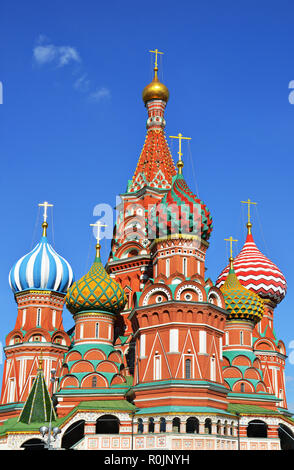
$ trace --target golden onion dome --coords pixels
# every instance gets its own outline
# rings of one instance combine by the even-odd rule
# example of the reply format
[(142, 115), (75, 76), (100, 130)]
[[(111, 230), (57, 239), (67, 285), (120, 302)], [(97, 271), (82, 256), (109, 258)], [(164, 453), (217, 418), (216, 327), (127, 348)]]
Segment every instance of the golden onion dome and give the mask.
[(154, 69), (154, 77), (151, 83), (146, 86), (143, 91), (142, 96), (143, 100), (145, 104), (149, 101), (153, 99), (159, 99), (164, 101), (167, 102), (169, 98), (169, 91), (167, 87), (159, 81), (157, 73), (158, 69), (156, 66)]
[(233, 259), (231, 256), (230, 261), (230, 270), (225, 282), (220, 288), (224, 297), (226, 308), (229, 313), (227, 320), (241, 319), (253, 321), (255, 323), (259, 322), (262, 318), (264, 310), (264, 302), (258, 295), (242, 286), (235, 273), (233, 265)]
[(68, 310), (74, 315), (84, 311), (105, 312), (113, 314), (118, 314), (123, 310), (127, 301), (126, 295), (120, 284), (110, 277), (103, 267), (100, 257), (100, 245), (97, 243), (96, 250), (96, 257), (93, 264), (88, 273), (79, 280), (74, 283), (68, 291), (65, 300)]

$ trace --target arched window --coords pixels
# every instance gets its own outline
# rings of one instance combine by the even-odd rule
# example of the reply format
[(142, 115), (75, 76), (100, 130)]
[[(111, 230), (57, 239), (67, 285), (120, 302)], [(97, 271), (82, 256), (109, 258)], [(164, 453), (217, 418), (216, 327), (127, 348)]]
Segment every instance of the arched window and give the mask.
[(221, 422), (222, 421), (218, 420), (217, 425), (217, 434), (221, 434)]
[(199, 422), (197, 418), (195, 417), (189, 417), (186, 422), (186, 433), (199, 433)]
[(212, 423), (210, 418), (208, 418), (205, 420), (205, 424), (204, 426), (205, 430), (205, 434), (211, 434), (212, 432)]
[(98, 338), (99, 336), (99, 323), (96, 323), (95, 326), (95, 338)]
[(94, 376), (92, 379), (92, 388), (98, 387), (97, 386), (97, 376)]
[(267, 438), (267, 425), (264, 421), (256, 419), (249, 422), (247, 428), (247, 437)]
[(76, 443), (81, 440), (84, 436), (84, 430), (85, 422), (84, 420), (80, 420), (75, 422), (70, 426), (66, 429), (62, 436), (61, 448), (65, 449), (69, 449)]
[(97, 419), (96, 424), (96, 434), (118, 434), (119, 432), (120, 423), (118, 418), (116, 416), (112, 415), (103, 415)]
[(172, 431), (176, 433), (179, 433), (180, 431), (180, 418), (177, 417), (173, 419), (172, 424)]
[(148, 432), (150, 433), (154, 433), (154, 426), (155, 428), (154, 422), (154, 418), (152, 417), (149, 418), (148, 428)]
[(245, 384), (243, 383), (241, 383), (241, 392), (244, 393), (245, 391)]
[(240, 345), (243, 345), (244, 338), (244, 334), (243, 331), (240, 331)]
[(143, 433), (144, 429), (143, 423), (143, 419), (141, 418), (139, 418), (138, 421), (138, 433)]
[(166, 431), (166, 419), (163, 417), (161, 417), (160, 420), (160, 432), (161, 432), (165, 433)]
[(185, 360), (185, 377), (186, 379), (190, 379), (191, 377), (191, 359), (189, 358)]

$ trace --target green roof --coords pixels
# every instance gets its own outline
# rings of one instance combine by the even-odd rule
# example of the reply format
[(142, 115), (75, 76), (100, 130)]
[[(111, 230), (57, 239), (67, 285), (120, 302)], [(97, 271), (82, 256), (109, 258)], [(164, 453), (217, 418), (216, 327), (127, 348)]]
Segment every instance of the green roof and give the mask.
[(277, 411), (270, 409), (265, 408), (255, 405), (250, 405), (234, 404), (230, 404), (228, 405), (228, 409), (231, 413), (250, 414), (273, 414), (278, 415), (282, 414)]
[(48, 390), (45, 382), (43, 369), (39, 367), (36, 377), (34, 381), (30, 392), (19, 417), (19, 421), (24, 423), (29, 424), (33, 422), (48, 422), (52, 419), (56, 419), (56, 415)]

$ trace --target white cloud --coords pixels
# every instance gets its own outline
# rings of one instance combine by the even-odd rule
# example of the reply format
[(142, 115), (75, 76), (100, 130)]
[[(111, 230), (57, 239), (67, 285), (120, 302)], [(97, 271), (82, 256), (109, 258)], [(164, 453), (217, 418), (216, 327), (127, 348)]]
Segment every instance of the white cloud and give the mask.
[(82, 92), (87, 92), (89, 89), (90, 84), (90, 80), (88, 78), (87, 74), (84, 74), (75, 81), (73, 87), (74, 85), (74, 88)]
[(55, 63), (58, 67), (62, 67), (72, 62), (80, 62), (81, 60), (79, 55), (77, 51), (74, 47), (68, 46), (57, 46), (53, 44), (44, 44), (42, 43), (48, 39), (44, 36), (40, 36), (38, 40), (38, 45), (34, 47), (33, 51), (33, 55), (36, 62), (40, 65)]
[(109, 89), (105, 87), (102, 87), (93, 92), (89, 95), (89, 98), (93, 101), (99, 102), (100, 101), (103, 99), (107, 99), (111, 97), (111, 93)]

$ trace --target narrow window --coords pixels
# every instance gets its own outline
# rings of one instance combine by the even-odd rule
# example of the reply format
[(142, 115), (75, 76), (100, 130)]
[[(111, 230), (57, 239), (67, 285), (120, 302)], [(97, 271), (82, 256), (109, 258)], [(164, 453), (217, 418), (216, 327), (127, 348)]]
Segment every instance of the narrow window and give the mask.
[(99, 323), (96, 323), (95, 326), (95, 338), (98, 338), (99, 336)]
[(216, 381), (216, 375), (215, 358), (213, 357), (211, 357), (210, 362), (210, 377), (211, 381)]
[(53, 310), (52, 315), (52, 324), (54, 328), (56, 325), (56, 310)]
[(41, 324), (41, 308), (38, 308), (37, 311), (37, 320), (36, 325), (38, 328)]
[(23, 310), (22, 321), (22, 327), (24, 327), (26, 319), (26, 309)]
[(84, 333), (84, 324), (81, 324), (80, 327), (80, 339), (83, 339)]
[(191, 377), (191, 358), (190, 360), (189, 358), (185, 360), (185, 377), (186, 379), (190, 379)]
[(240, 345), (243, 345), (244, 335), (243, 336), (243, 331), (240, 331)]
[(168, 259), (166, 259), (166, 277), (168, 278), (170, 275), (170, 260)]
[(160, 380), (161, 378), (161, 355), (160, 357), (159, 355), (154, 357), (154, 380)]
[(145, 357), (145, 352), (146, 340), (146, 336), (144, 333), (142, 336), (141, 334), (140, 341), (140, 356), (141, 358)]
[(171, 329), (170, 332), (170, 352), (178, 352), (179, 342), (179, 330), (177, 329)]
[(206, 352), (206, 331), (199, 331), (199, 352), (205, 354)]
[(183, 258), (183, 273), (186, 278), (187, 276), (187, 258)]
[(227, 331), (225, 334), (225, 344), (228, 345), (229, 345), (229, 334)]
[(95, 375), (92, 379), (92, 388), (96, 388), (97, 386), (97, 378)]
[(219, 342), (220, 356), (220, 360), (224, 359), (223, 358), (223, 342), (222, 338), (223, 337), (219, 338)]
[(245, 384), (243, 383), (241, 383), (241, 392), (244, 393), (245, 391)]

